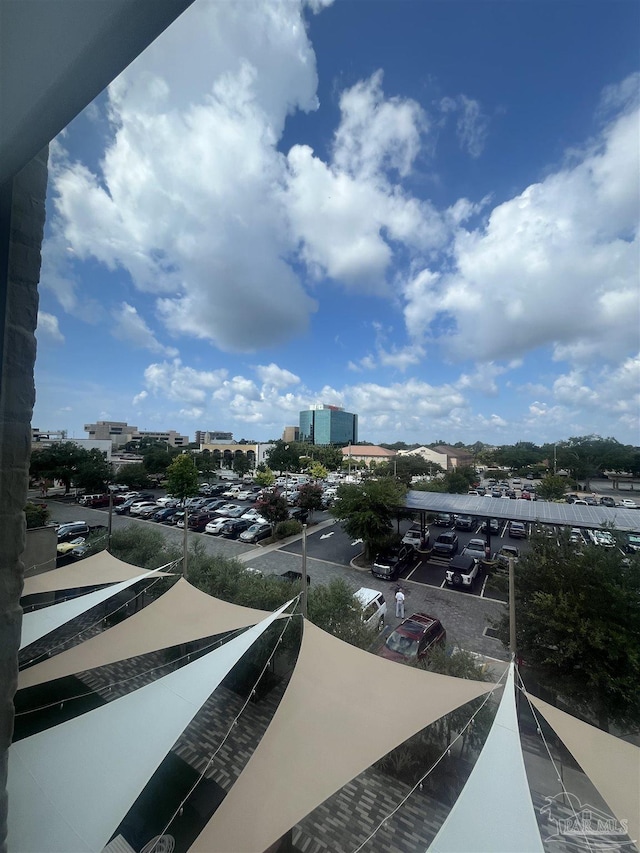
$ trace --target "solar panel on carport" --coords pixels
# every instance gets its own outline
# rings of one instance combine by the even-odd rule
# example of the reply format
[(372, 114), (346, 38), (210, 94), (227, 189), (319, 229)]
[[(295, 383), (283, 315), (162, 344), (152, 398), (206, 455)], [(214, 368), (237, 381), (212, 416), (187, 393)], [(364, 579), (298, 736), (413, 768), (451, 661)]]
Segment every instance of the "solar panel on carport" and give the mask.
[(408, 510), (450, 513), (528, 522), (534, 522), (584, 528), (599, 528), (611, 526), (620, 531), (640, 531), (640, 509), (612, 508), (601, 506), (596, 507), (554, 502), (499, 498), (417, 491), (408, 491), (405, 500), (405, 506)]

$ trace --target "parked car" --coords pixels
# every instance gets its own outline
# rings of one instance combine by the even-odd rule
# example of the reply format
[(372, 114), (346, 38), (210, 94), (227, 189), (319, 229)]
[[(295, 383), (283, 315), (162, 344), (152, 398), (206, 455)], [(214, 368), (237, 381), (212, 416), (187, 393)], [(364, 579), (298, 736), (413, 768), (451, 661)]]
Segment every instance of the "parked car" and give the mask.
[(526, 528), (524, 523), (516, 521), (510, 521), (508, 527), (508, 534), (509, 538), (527, 539), (527, 533)]
[(215, 514), (211, 511), (201, 511), (188, 516), (188, 528), (196, 532), (204, 532), (206, 525), (215, 518)]
[(79, 536), (87, 536), (90, 531), (90, 527), (86, 521), (76, 521), (63, 524), (57, 529), (57, 539), (58, 543), (67, 542)]
[(362, 621), (367, 627), (381, 631), (384, 627), (387, 609), (387, 605), (383, 594), (377, 590), (366, 588), (360, 588), (353, 594), (362, 612)]
[(446, 583), (457, 588), (471, 588), (478, 577), (480, 572), (480, 562), (475, 558), (468, 555), (458, 555), (452, 559), (446, 572)]
[(272, 526), (266, 522), (252, 522), (248, 519), (243, 519), (248, 521), (250, 525), (247, 529), (241, 532), (238, 539), (243, 542), (254, 543), (272, 536)]
[(415, 550), (410, 546), (401, 544), (390, 546), (376, 556), (371, 571), (374, 576), (387, 580), (395, 580), (402, 571), (411, 567), (415, 559)]
[(378, 655), (387, 659), (407, 663), (412, 663), (427, 656), (436, 646), (443, 646), (446, 642), (446, 632), (440, 621), (436, 618), (422, 612), (413, 614), (402, 622), (390, 635)]
[(481, 527), (482, 532), (486, 533), (488, 532), (492, 535), (498, 535), (500, 531), (500, 522), (497, 518), (492, 518), (484, 521)]
[(452, 518), (451, 514), (447, 513), (438, 513), (433, 523), (436, 526), (441, 526), (446, 527), (450, 526), (452, 522)]
[(463, 530), (469, 530), (473, 529), (474, 525), (474, 520), (472, 516), (468, 515), (456, 515), (454, 526), (458, 529)]
[(517, 563), (519, 559), (519, 551), (517, 547), (510, 545), (503, 545), (497, 553), (494, 558), (496, 562), (503, 566), (508, 566), (511, 557)]
[(248, 529), (251, 525), (249, 520), (241, 518), (236, 519), (228, 519), (223, 525), (220, 532), (223, 537), (231, 539), (237, 539), (241, 533)]
[(174, 501), (179, 502), (179, 499), (171, 495), (166, 495), (158, 498), (156, 502), (158, 506), (165, 507), (172, 505), (174, 505)]
[(85, 542), (85, 536), (77, 536), (70, 540), (57, 543), (57, 557), (64, 556), (70, 552), (76, 547), (77, 547)]
[(620, 506), (626, 508), (637, 508), (637, 504), (631, 499), (625, 498), (620, 500)]
[(254, 492), (250, 489), (243, 489), (237, 493), (236, 498), (237, 500), (244, 501), (252, 500), (254, 497)]
[(155, 512), (159, 508), (155, 502), (145, 501), (141, 501), (139, 502), (134, 502), (130, 508), (129, 511), (130, 516), (138, 516), (145, 510), (150, 508)]
[(410, 546), (416, 549), (426, 549), (429, 545), (429, 532), (425, 530), (425, 534), (423, 538), (422, 531), (418, 528), (413, 527), (407, 530), (402, 539), (402, 543)]
[(165, 523), (178, 511), (178, 507), (165, 507), (155, 512), (155, 513), (152, 517), (154, 521)]
[(223, 526), (229, 519), (225, 517), (217, 517), (207, 523), (204, 530), (205, 533), (215, 535), (220, 535)]
[(252, 508), (243, 513), (241, 517), (247, 519), (253, 523), (267, 523), (266, 519), (261, 515), (259, 511), (254, 508)]
[(432, 546), (432, 550), (434, 555), (450, 557), (457, 553), (459, 545), (458, 538), (455, 532), (450, 531), (439, 534)]
[(628, 533), (626, 538), (625, 549), (626, 553), (635, 553), (640, 552), (640, 534), (632, 533)]
[(485, 558), (486, 550), (487, 546), (485, 540), (478, 538), (472, 538), (467, 544), (462, 551), (462, 555), (472, 556), (476, 559), (481, 560)]
[(143, 506), (141, 510), (136, 513), (140, 518), (144, 519), (148, 519), (152, 518), (158, 510), (158, 504), (154, 503), (147, 506)]
[(295, 507), (289, 511), (289, 518), (297, 520), (302, 524), (306, 524), (308, 517), (308, 510), (299, 507)]

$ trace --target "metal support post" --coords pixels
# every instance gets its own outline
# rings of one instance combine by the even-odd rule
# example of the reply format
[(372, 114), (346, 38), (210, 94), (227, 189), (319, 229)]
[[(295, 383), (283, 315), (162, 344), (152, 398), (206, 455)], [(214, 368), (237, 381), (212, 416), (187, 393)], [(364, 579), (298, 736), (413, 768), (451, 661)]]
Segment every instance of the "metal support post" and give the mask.
[(107, 550), (109, 552), (111, 552), (112, 526), (113, 510), (113, 491), (110, 486), (112, 484), (109, 484), (109, 498), (108, 521)]
[(515, 565), (513, 557), (509, 557), (509, 636), (510, 640), (509, 645), (511, 656), (514, 661), (516, 657), (516, 623), (515, 600)]
[(307, 572), (307, 525), (303, 523), (302, 530), (302, 583), (301, 606), (301, 610), (303, 618), (307, 618), (307, 593), (308, 589)]
[(186, 500), (185, 498), (184, 507), (184, 523), (183, 548), (182, 575), (184, 579), (187, 579), (188, 573), (188, 536), (187, 538), (188, 530), (188, 509)]

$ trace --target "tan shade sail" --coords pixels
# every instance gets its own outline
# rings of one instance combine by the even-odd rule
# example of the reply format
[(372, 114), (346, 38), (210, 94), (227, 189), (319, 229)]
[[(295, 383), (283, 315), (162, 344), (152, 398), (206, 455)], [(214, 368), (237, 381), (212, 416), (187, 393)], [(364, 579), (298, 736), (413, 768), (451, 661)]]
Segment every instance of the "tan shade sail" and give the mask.
[(527, 693), (528, 699), (547, 721), (566, 746), (620, 822), (627, 820), (629, 837), (637, 843), (640, 836), (640, 749), (635, 746), (584, 722)]
[(265, 612), (243, 607), (216, 599), (197, 589), (181, 578), (160, 598), (145, 608), (114, 627), (42, 663), (24, 670), (19, 676), (18, 690), (24, 688), (124, 659), (236, 629), (256, 624), (267, 616)]
[[(105, 550), (97, 554), (66, 566), (25, 579), (22, 597), (35, 594), (53, 592), (110, 583), (117, 583), (132, 579), (141, 573), (141, 568), (119, 560)], [(157, 574), (167, 574), (158, 570)]]
[(261, 853), (318, 805), (393, 748), (444, 714), (491, 690), (494, 685), (433, 674), (388, 661), (344, 643), (305, 621), (302, 645), (291, 681), (264, 737), (226, 798), (190, 849), (207, 853)]

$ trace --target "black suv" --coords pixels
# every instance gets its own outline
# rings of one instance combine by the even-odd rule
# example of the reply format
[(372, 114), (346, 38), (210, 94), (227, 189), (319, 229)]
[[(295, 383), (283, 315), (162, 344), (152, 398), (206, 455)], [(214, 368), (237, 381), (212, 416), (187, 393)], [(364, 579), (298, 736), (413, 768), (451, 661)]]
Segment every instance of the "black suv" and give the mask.
[(415, 551), (413, 547), (401, 544), (389, 547), (377, 555), (374, 561), (371, 571), (374, 576), (387, 580), (395, 580), (402, 571), (411, 567), (416, 558)]

